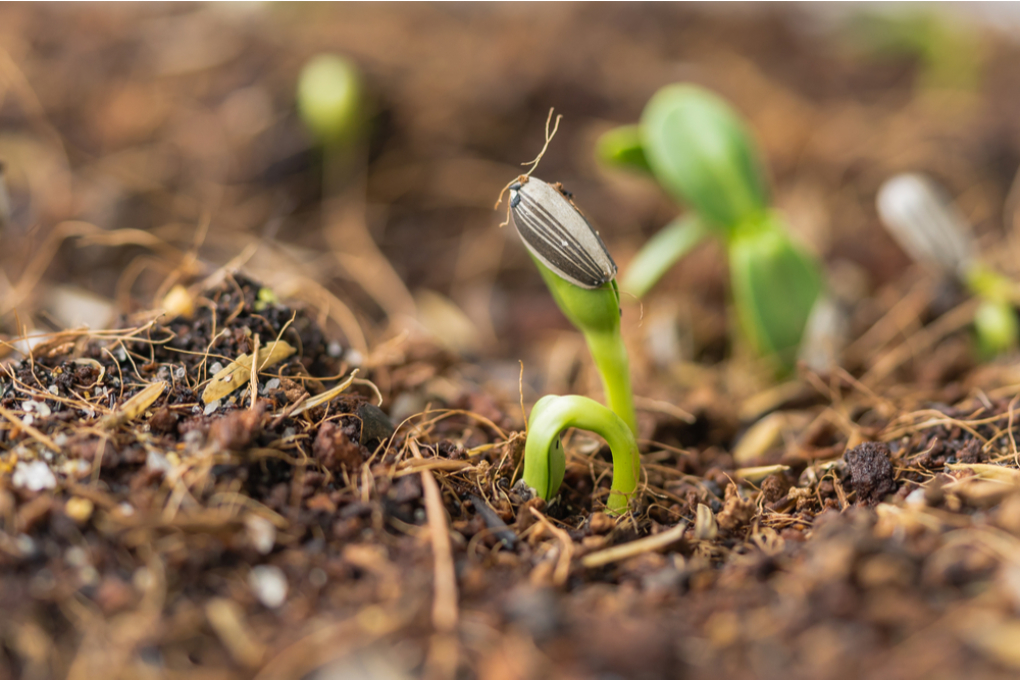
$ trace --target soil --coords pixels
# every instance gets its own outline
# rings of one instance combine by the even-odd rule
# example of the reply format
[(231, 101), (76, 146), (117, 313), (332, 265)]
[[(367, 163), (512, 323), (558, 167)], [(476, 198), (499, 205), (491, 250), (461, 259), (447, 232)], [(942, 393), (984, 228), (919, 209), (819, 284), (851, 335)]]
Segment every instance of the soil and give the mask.
[[(701, 678), (1007, 678), (1020, 668), (1020, 474), (1017, 355), (979, 361), (969, 325), (974, 305), (959, 288), (908, 262), (883, 233), (871, 206), (876, 187), (891, 171), (922, 168), (946, 182), (975, 226), (989, 263), (1015, 277), (1012, 185), (1020, 154), (1013, 42), (987, 34), (979, 87), (929, 91), (920, 58), (867, 52), (817, 15), (798, 11), (636, 6), (518, 6), (423, 6), (71, 8), (13, 5), (0, 8), (0, 145), (13, 209), (2, 222), (4, 356), (0, 392), (0, 678)], [(823, 255), (854, 313), (840, 368), (779, 379), (730, 340), (722, 254), (709, 245), (670, 274), (642, 305), (625, 300), (623, 315), (639, 406), (643, 486), (629, 514), (605, 513), (613, 466), (605, 444), (581, 431), (569, 434), (563, 490), (549, 503), (520, 492), (525, 407), (547, 392), (601, 395), (582, 344), (559, 314), (510, 229), (499, 231), (491, 205), (500, 188), (536, 150), (550, 103), (568, 116), (540, 174), (568, 185), (621, 263), (678, 209), (642, 180), (609, 172), (589, 161), (597, 132), (635, 119), (654, 88), (682, 77), (703, 82), (731, 97), (761, 137), (781, 206), (801, 238)], [(373, 105), (367, 141), (338, 168), (326, 167), (293, 112), (293, 82), (306, 57), (326, 49), (348, 53), (362, 68)]]

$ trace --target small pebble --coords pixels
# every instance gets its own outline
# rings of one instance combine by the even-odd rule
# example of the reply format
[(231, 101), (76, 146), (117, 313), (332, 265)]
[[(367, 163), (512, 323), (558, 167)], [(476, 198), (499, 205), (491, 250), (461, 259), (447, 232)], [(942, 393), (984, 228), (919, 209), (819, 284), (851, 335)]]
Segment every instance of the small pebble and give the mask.
[(214, 375), (218, 374), (223, 368), (222, 364), (217, 361), (211, 364), (208, 369), (211, 374)]
[(72, 546), (65, 551), (64, 558), (68, 565), (75, 567), (79, 567), (88, 566), (89, 561), (87, 552), (82, 548), (78, 546)]
[(22, 462), (17, 462), (12, 479), (13, 485), (17, 488), (23, 488), (33, 491), (56, 488), (56, 478), (47, 464), (41, 461), (33, 461), (28, 463)]
[(309, 574), (309, 582), (313, 587), (320, 588), (324, 586), (328, 581), (328, 577), (326, 573), (323, 569), (316, 567), (311, 570)]
[(253, 568), (248, 580), (249, 585), (259, 601), (268, 608), (277, 608), (283, 604), (286, 599), (288, 588), (286, 577), (280, 568), (272, 565), (260, 565)]
[(15, 540), (15, 545), (23, 557), (31, 557), (35, 555), (37, 549), (36, 542), (29, 536), (21, 533)]
[(150, 449), (147, 453), (146, 460), (146, 467), (152, 471), (160, 471), (166, 473), (170, 472), (173, 467), (164, 454), (158, 451)]
[(259, 553), (264, 555), (271, 552), (275, 544), (276, 534), (276, 530), (273, 524), (264, 518), (257, 515), (248, 515), (245, 520), (245, 527), (247, 536), (252, 545)]
[(281, 382), (279, 378), (272, 378), (266, 383), (265, 388), (266, 391), (269, 391), (277, 389), (280, 387)]
[(204, 409), (203, 414), (207, 416), (213, 413), (219, 408), (221, 404), (221, 400), (215, 400), (207, 405)]
[(923, 507), (926, 505), (925, 494), (925, 487), (918, 487), (908, 494), (905, 499), (905, 503), (910, 506), (917, 507)]
[(593, 534), (600, 534), (607, 533), (615, 527), (615, 521), (606, 514), (601, 512), (596, 512), (591, 517), (589, 526)]
[(66, 502), (65, 507), (65, 514), (79, 525), (86, 523), (95, 509), (92, 501), (88, 499), (79, 497), (73, 497)]
[(204, 443), (204, 436), (200, 430), (190, 430), (184, 434), (183, 438), (186, 450), (191, 453), (195, 453), (201, 448)]

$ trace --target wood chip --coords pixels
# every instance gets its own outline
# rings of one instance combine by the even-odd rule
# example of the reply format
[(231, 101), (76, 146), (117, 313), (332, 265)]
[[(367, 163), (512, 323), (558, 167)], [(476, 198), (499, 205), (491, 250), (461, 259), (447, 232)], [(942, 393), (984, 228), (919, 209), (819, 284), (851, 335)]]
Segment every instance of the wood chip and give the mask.
[(293, 411), (291, 415), (296, 416), (306, 411), (327, 403), (347, 389), (355, 380), (359, 369), (354, 369), (348, 378), (335, 387), (312, 398), (307, 399), (302, 405)]
[(769, 450), (782, 442), (782, 434), (788, 423), (788, 414), (777, 412), (764, 417), (749, 428), (737, 443), (733, 452), (734, 461), (739, 464), (744, 464), (757, 460)]
[(775, 473), (787, 471), (791, 468), (786, 465), (777, 464), (773, 465), (743, 468), (734, 471), (734, 476), (740, 479), (744, 479), (751, 482), (756, 482), (766, 478)]
[(686, 528), (686, 524), (682, 523), (665, 532), (606, 549), (586, 556), (581, 559), (581, 564), (586, 568), (595, 568), (619, 561), (648, 552), (657, 551), (667, 547), (681, 539)]
[(716, 538), (718, 534), (718, 525), (710, 507), (703, 503), (699, 503), (697, 507), (694, 534), (695, 539), (700, 540), (712, 540)]
[(968, 470), (974, 472), (974, 475), (982, 479), (1001, 482), (1011, 484), (1016, 484), (1020, 483), (1020, 469), (1012, 468), (1000, 465), (975, 463), (971, 464), (967, 463), (960, 463), (956, 464), (946, 464), (945, 468), (951, 470)]
[[(227, 366), (215, 374), (203, 392), (202, 397), (203, 403), (208, 404), (223, 398), (246, 383), (251, 377), (254, 357), (247, 354), (242, 354)], [(295, 348), (285, 341), (279, 340), (268, 344), (259, 350), (258, 370), (261, 371), (285, 360), (296, 352)]]
[(244, 621), (245, 617), (243, 609), (234, 601), (223, 598), (215, 598), (206, 603), (205, 612), (211, 628), (215, 631), (235, 661), (242, 665), (250, 668), (257, 667), (261, 662), (265, 653), (264, 647), (255, 640)]
[(168, 383), (161, 381), (149, 385), (127, 400), (118, 410), (102, 419), (100, 425), (108, 429), (112, 429), (136, 419), (144, 413), (168, 387)]

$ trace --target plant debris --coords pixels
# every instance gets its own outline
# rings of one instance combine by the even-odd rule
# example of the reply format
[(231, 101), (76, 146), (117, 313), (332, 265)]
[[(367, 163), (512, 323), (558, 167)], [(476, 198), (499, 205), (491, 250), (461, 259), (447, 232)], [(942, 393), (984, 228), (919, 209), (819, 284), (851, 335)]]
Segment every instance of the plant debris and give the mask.
[[(830, 23), (771, 7), (722, 13), (699, 7), (562, 5), (535, 17), (508, 6), (454, 8), (423, 4), (400, 10), (369, 4), (337, 13), (302, 5), (124, 9), (8, 5), (0, 8), (0, 265), (0, 677), (5, 678), (521, 678), (1007, 678), (1020, 671), (1020, 421), (1020, 377), (1014, 353), (981, 365), (971, 337), (974, 308), (956, 284), (909, 266), (872, 214), (882, 178), (904, 169), (938, 173), (972, 223), (989, 267), (1020, 280), (1011, 240), (1020, 129), (1015, 93), (1017, 47), (1003, 36), (988, 36), (981, 89), (933, 89), (925, 58), (870, 53)], [(827, 261), (833, 291), (850, 312), (848, 345), (838, 367), (800, 371), (779, 385), (728, 339), (727, 274), (716, 256), (690, 256), (638, 305), (624, 298), (620, 328), (631, 355), (642, 466), (635, 502), (622, 517), (606, 514), (613, 466), (605, 443), (583, 432), (565, 433), (565, 482), (547, 503), (520, 487), (526, 406), (544, 394), (600, 395), (597, 375), (521, 249), (506, 248), (489, 200), (542, 141), (535, 136), (553, 103), (565, 119), (541, 166), (576, 193), (621, 264), (677, 209), (639, 180), (594, 170), (586, 150), (609, 125), (632, 119), (653, 91), (677, 78), (678, 63), (687, 77), (726, 95), (756, 133), (790, 228)], [(375, 106), (351, 168), (323, 168), (292, 109), (300, 63), (329, 45), (358, 65)], [(322, 171), (350, 171), (350, 186), (323, 188)]]

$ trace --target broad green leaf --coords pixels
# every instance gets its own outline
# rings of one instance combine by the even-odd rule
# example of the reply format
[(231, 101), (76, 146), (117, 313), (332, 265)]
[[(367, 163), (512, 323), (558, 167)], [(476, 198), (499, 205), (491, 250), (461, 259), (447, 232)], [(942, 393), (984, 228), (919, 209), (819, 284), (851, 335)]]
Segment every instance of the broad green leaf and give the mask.
[(709, 223), (727, 231), (740, 223), (760, 218), (767, 209), (769, 200), (767, 184), (755, 145), (743, 122), (725, 101), (702, 88), (692, 85), (670, 85), (659, 90), (646, 106), (640, 123), (644, 152), (658, 182), (676, 198), (694, 209)]
[(786, 369), (792, 368), (807, 321), (823, 286), (819, 265), (811, 255), (794, 243), (777, 217), (771, 214), (767, 220), (744, 225), (736, 229), (729, 243), (730, 269), (734, 302), (741, 325), (755, 350), (762, 355), (771, 355)]

